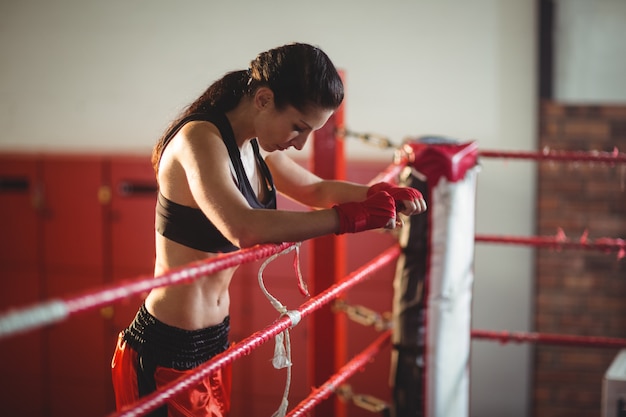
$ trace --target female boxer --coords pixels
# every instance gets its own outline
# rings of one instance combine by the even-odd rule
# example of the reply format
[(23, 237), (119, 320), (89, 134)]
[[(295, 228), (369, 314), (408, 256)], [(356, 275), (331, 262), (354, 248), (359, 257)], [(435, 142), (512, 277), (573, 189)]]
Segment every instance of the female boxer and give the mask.
[[(293, 43), (260, 53), (247, 69), (228, 73), (214, 83), (175, 120), (155, 146), (152, 159), (159, 187), (156, 209), (156, 257), (154, 273), (158, 276), (170, 269), (261, 243), (297, 242), (329, 234), (353, 233), (376, 228), (394, 228), (398, 211), (411, 215), (425, 211), (425, 202), (417, 190), (382, 183), (372, 187), (341, 181), (323, 180), (300, 166), (281, 151), (292, 147), (301, 151), (312, 132), (323, 126), (342, 101), (344, 93), (342, 82), (332, 62), (321, 49), (307, 44)], [(112, 363), (113, 380), (118, 410), (193, 369), (227, 348), (229, 327), (229, 284), (236, 268), (231, 268), (187, 284), (154, 289), (148, 295), (132, 323), (120, 335)], [(223, 369), (170, 401), (151, 416), (227, 416), (230, 404), (230, 378), (228, 370)], [(276, 210), (276, 191), (317, 210), (310, 211)]]

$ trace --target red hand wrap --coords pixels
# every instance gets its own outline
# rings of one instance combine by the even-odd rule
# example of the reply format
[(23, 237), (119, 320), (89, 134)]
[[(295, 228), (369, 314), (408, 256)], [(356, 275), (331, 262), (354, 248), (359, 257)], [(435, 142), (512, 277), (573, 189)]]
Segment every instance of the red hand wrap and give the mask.
[(349, 202), (333, 206), (339, 215), (340, 227), (337, 234), (350, 233), (354, 233), (372, 229), (381, 228), (387, 226), (392, 220), (395, 221), (396, 211), (394, 200), (388, 193), (383, 191), (375, 193), (365, 200), (361, 202)]
[(368, 197), (380, 191), (384, 191), (390, 194), (394, 199), (398, 209), (401, 210), (404, 206), (403, 201), (410, 201), (419, 200), (423, 198), (422, 194), (417, 190), (413, 188), (407, 187), (398, 187), (386, 182), (381, 182), (371, 186), (368, 190), (367, 195)]

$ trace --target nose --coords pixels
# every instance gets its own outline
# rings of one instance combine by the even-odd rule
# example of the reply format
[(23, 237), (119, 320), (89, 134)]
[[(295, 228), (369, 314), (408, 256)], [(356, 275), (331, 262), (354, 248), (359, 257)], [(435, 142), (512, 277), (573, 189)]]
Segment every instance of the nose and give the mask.
[(298, 150), (302, 150), (308, 139), (309, 135), (310, 134), (303, 134), (299, 135), (290, 141), (291, 145)]

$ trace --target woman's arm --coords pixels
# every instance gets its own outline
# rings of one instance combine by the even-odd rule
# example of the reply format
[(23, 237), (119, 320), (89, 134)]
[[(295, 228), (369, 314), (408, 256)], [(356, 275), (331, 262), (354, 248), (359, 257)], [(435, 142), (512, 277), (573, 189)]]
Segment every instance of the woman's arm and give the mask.
[[(353, 232), (382, 227), (395, 218), (395, 206), (391, 197), (379, 197), (363, 204), (352, 203), (347, 207), (323, 209), (314, 211), (293, 211), (252, 209), (233, 180), (229, 165), (228, 153), (216, 130), (212, 125), (205, 123), (190, 123), (172, 141), (168, 147), (169, 157), (174, 160), (171, 171), (184, 171), (183, 175), (174, 175), (170, 178), (163, 171), (159, 181), (164, 181), (162, 190), (170, 196), (174, 193), (181, 193), (175, 198), (178, 202), (190, 205), (197, 205), (226, 238), (239, 247), (247, 247), (262, 243), (293, 241), (301, 241), (324, 235), (335, 233)], [(351, 188), (354, 198), (365, 199), (367, 188), (355, 185)], [(309, 183), (309, 188), (316, 189), (313, 184), (316, 177), (312, 176), (301, 179), (295, 183)], [(324, 187), (323, 191), (333, 189)]]
[(386, 191), (394, 197), (397, 211), (409, 216), (421, 213), (426, 210), (426, 203), (422, 195), (415, 189), (395, 186), (388, 183), (379, 183), (368, 186), (345, 181), (329, 180), (324, 180), (302, 167), (286, 155), (282, 153), (276, 152), (267, 156), (266, 161), (272, 172), (278, 190), (289, 197), (311, 207), (331, 207), (335, 204), (357, 201), (362, 201), (380, 191)]
[(326, 208), (342, 203), (365, 200), (367, 196), (368, 186), (345, 181), (331, 180), (325, 180), (312, 173), (295, 162), (287, 155), (282, 152), (275, 152), (268, 155), (265, 159), (272, 173), (277, 190), (288, 197), (309, 207)]

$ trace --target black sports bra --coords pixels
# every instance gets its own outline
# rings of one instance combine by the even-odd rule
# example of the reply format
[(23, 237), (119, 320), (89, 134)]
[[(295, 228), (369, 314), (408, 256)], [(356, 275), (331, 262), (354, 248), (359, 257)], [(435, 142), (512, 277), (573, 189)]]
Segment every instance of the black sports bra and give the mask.
[[(159, 191), (156, 209), (155, 228), (158, 233), (171, 240), (189, 247), (206, 252), (231, 252), (239, 249), (222, 234), (200, 209), (182, 205), (167, 199)], [(253, 208), (276, 209), (276, 193), (271, 174), (260, 153), (256, 138), (251, 142), (257, 164), (260, 168), (263, 182), (266, 186), (266, 202), (260, 202), (250, 184), (241, 161), (240, 151), (236, 144), (232, 128), (226, 116), (222, 113), (215, 112), (207, 114), (194, 114), (187, 117), (171, 129), (166, 138), (164, 148), (178, 131), (188, 122), (199, 120), (211, 122), (217, 127), (226, 146), (235, 171), (239, 190)]]

